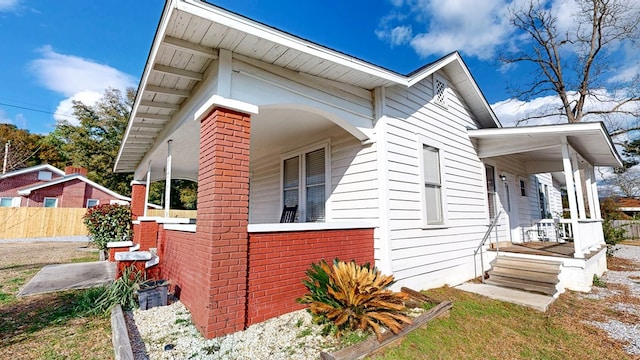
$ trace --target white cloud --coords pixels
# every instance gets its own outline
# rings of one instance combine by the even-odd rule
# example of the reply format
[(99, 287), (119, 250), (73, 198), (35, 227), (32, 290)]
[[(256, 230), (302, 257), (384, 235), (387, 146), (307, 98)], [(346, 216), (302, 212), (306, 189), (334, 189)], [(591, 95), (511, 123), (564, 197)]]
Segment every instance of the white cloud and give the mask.
[(136, 82), (135, 78), (114, 68), (107, 65), (98, 63), (92, 60), (70, 55), (57, 53), (49, 45), (40, 49), (41, 57), (31, 62), (30, 66), (40, 82), (47, 88), (68, 97), (61, 101), (56, 110), (54, 117), (57, 121), (66, 120), (76, 123), (71, 115), (73, 111), (72, 106), (72, 100), (78, 100), (88, 105), (92, 105), (101, 98), (106, 88), (116, 88), (124, 91), (128, 87), (135, 86)]
[(18, 9), (18, 7), (20, 0), (0, 0), (0, 12), (10, 12)]
[[(376, 32), (379, 38), (389, 41), (393, 46), (406, 42), (422, 57), (433, 55), (442, 55), (458, 50), (465, 54), (483, 59), (491, 58), (497, 45), (506, 42), (512, 31), (508, 19), (508, 9), (506, 0), (486, 0), (480, 1), (450, 0), (445, 2), (433, 0), (416, 0), (407, 2), (393, 1), (395, 7), (391, 14), (383, 18)], [(415, 25), (412, 32), (408, 32), (412, 27), (408, 21), (425, 28), (421, 31), (417, 31)], [(411, 40), (407, 41), (408, 36)]]

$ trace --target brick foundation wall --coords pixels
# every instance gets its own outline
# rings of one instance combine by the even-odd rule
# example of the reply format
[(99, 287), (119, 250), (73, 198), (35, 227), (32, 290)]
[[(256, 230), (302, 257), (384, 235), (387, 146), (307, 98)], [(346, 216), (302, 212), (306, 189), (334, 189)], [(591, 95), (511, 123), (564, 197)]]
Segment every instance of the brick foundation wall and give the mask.
[(170, 280), (171, 292), (178, 293), (181, 301), (186, 304), (199, 304), (204, 307), (209, 307), (203, 301), (198, 299), (198, 293), (195, 285), (197, 273), (205, 271), (204, 264), (198, 263), (200, 256), (194, 252), (193, 247), (195, 241), (196, 234), (188, 232), (166, 230), (161, 226), (158, 233), (158, 254), (160, 257), (160, 278)]
[(367, 262), (374, 263), (373, 229), (349, 229), (347, 230), (334, 230), (312, 231), (269, 233), (249, 233), (249, 263), (248, 286), (247, 326), (293, 311), (304, 308), (304, 305), (296, 304), (295, 299), (305, 294), (307, 290), (301, 282), (305, 277), (305, 271), (309, 269), (311, 263), (324, 259), (329, 262), (336, 258), (346, 261), (355, 260), (359, 265)]
[(133, 229), (134, 233), (133, 239), (134, 243), (140, 245), (140, 251), (147, 251), (151, 248), (158, 248), (158, 238), (159, 224), (155, 221), (141, 221), (140, 224), (135, 224)]

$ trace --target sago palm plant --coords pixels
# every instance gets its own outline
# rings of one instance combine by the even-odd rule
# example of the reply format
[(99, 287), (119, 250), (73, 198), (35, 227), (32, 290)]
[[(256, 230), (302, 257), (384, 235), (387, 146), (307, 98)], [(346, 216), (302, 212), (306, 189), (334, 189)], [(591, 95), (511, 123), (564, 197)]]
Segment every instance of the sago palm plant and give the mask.
[(403, 314), (404, 307), (404, 301), (408, 300), (408, 295), (403, 293), (397, 293), (387, 289), (394, 281), (393, 276), (382, 275), (376, 268), (371, 268), (368, 263), (361, 267), (353, 261), (349, 262), (341, 262), (336, 259), (331, 267), (323, 260), (317, 264), (313, 263), (311, 269), (307, 271), (308, 279), (303, 282), (310, 292), (298, 300), (302, 303), (309, 304), (310, 311), (333, 322), (340, 329), (364, 329), (371, 328), (380, 340), (383, 326), (394, 333), (400, 332), (402, 323), (411, 324), (410, 318)]

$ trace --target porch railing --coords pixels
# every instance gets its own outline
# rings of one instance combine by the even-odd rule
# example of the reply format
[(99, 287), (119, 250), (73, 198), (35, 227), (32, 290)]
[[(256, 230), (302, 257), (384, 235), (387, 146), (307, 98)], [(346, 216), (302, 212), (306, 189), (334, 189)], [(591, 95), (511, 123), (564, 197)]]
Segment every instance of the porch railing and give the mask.
[(605, 243), (602, 227), (602, 220), (596, 219), (580, 219), (573, 222), (575, 238), (574, 236), (575, 256), (581, 258), (586, 254), (598, 248)]
[(566, 219), (544, 219), (534, 223), (531, 229), (525, 231), (525, 241), (544, 241), (573, 242), (575, 250), (574, 255), (577, 258), (582, 258), (591, 251), (597, 249), (600, 245), (604, 244), (604, 238), (602, 230), (602, 221), (595, 219), (580, 219), (576, 220)]
[(485, 282), (484, 275), (484, 266), (483, 249), (486, 242), (490, 237), (493, 229), (497, 230), (495, 231), (496, 242), (496, 250), (499, 251), (499, 247), (497, 223), (503, 211), (499, 211), (499, 212), (494, 218), (490, 224), (484, 236), (479, 245), (474, 252), (474, 278), (477, 278), (477, 267), (476, 258), (478, 253), (480, 253), (481, 269), (482, 272), (481, 277), (482, 284)]

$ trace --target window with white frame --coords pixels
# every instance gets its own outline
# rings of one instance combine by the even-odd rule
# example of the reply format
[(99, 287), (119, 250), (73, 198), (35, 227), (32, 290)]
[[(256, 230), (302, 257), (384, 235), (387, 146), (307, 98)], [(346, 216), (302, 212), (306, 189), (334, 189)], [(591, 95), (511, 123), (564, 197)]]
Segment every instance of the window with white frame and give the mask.
[(328, 145), (320, 148), (316, 147), (293, 154), (288, 154), (283, 157), (282, 169), (283, 175), (282, 189), (283, 203), (286, 207), (298, 206), (298, 212), (296, 218), (296, 222), (324, 222), (326, 217), (326, 202), (327, 190), (326, 188), (329, 183), (329, 172), (327, 164)]
[(45, 197), (43, 203), (43, 207), (48, 208), (55, 208), (57, 207), (58, 199), (56, 198)]
[(446, 80), (438, 76), (433, 76), (433, 84), (434, 102), (439, 105), (445, 108), (447, 107), (447, 100), (446, 91), (447, 85)]
[(2, 197), (0, 200), (0, 207), (11, 207), (13, 203), (13, 198), (9, 197)]
[(89, 208), (99, 205), (99, 200), (97, 199), (88, 199), (87, 202), (86, 207)]
[(496, 184), (495, 169), (492, 165), (485, 164), (485, 171), (486, 183), (487, 195), (489, 218), (494, 219), (496, 215)]
[(538, 191), (539, 201), (540, 219), (546, 219), (551, 218), (549, 203), (549, 192), (548, 185), (544, 184), (539, 184)]
[(421, 163), (421, 173), (422, 183), (421, 190), (424, 203), (423, 210), (423, 222), (425, 226), (444, 225), (447, 219), (446, 209), (445, 188), (443, 178), (443, 151), (439, 145), (423, 139), (420, 143), (422, 145), (420, 153)]
[(38, 174), (38, 180), (47, 181), (52, 179), (52, 173), (49, 171), (39, 171)]

